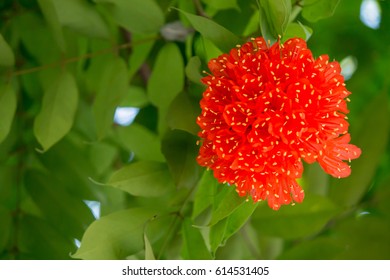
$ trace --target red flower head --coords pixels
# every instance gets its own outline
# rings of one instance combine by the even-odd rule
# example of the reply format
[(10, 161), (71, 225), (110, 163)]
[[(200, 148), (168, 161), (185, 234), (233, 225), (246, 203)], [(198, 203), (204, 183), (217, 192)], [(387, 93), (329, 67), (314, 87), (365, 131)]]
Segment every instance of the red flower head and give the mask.
[(203, 139), (197, 160), (200, 165), (211, 168), (219, 182), (234, 184), (240, 197), (250, 195), (254, 201), (267, 200), (270, 207), (276, 211), (282, 205), (293, 201), (302, 202), (305, 194), (296, 181), (301, 177), (303, 169), (302, 159), (309, 163), (318, 162), (327, 173), (338, 178), (350, 176), (350, 166), (344, 161), (354, 159), (360, 156), (361, 152), (359, 148), (349, 143), (348, 124), (346, 120), (348, 96), (350, 92), (346, 90), (339, 62), (329, 62), (328, 56), (324, 55), (315, 60), (304, 40), (297, 38), (290, 39), (283, 44), (277, 42), (269, 48), (263, 38), (259, 37), (210, 61), (208, 65), (212, 74), (201, 80), (207, 87), (200, 102), (202, 113), (196, 120), (201, 129), (199, 136)]

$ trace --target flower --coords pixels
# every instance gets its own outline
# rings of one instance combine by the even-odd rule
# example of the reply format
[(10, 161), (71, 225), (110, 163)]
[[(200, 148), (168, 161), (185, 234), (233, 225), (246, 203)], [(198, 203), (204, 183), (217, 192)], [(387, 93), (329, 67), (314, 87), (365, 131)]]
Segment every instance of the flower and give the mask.
[(302, 176), (303, 169), (302, 160), (311, 163), (317, 161), (326, 172), (337, 178), (350, 176), (351, 168), (345, 161), (358, 158), (362, 152), (359, 148), (349, 143), (348, 124), (346, 115), (349, 92), (345, 86), (339, 63), (335, 61), (331, 62), (326, 54), (314, 59), (304, 40), (297, 38), (288, 39), (284, 44), (277, 42), (269, 47), (261, 36), (212, 60), (208, 64), (211, 74), (203, 78), (202, 82), (207, 86), (200, 104), (202, 111), (196, 120), (201, 129), (199, 136), (202, 140), (197, 160), (200, 165), (212, 169), (219, 182), (235, 185), (239, 196), (251, 196), (254, 202), (266, 199), (270, 207), (276, 211), (281, 205), (303, 201), (304, 193), (296, 180)]

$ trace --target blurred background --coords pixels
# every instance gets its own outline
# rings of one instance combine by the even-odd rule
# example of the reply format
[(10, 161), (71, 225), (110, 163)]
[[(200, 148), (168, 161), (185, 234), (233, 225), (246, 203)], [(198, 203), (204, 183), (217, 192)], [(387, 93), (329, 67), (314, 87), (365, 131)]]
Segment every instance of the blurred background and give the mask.
[[(198, 166), (195, 160), (198, 150), (196, 116), (200, 113), (199, 102), (204, 88), (199, 82), (202, 70), (207, 70), (207, 61), (225, 51), (223, 42), (209, 37), (207, 31), (220, 30), (210, 23), (191, 17), (191, 13), (204, 16), (235, 34), (243, 42), (250, 36), (260, 36), (258, 5), (256, 1), (238, 0), (93, 0), (3, 0), (0, 6), (0, 259), (323, 259), (390, 259), (390, 148), (389, 144), (390, 0), (281, 1), (290, 3), (293, 11), (300, 12), (295, 20), (313, 30), (308, 45), (315, 57), (324, 54), (341, 63), (348, 90), (352, 92), (349, 115), (351, 142), (362, 149), (362, 156), (351, 163), (352, 176), (340, 180), (329, 177), (317, 164), (306, 165), (301, 183), (307, 193), (303, 203), (273, 211), (264, 203), (255, 206), (238, 197), (232, 189), (218, 184), (211, 173)], [(300, 36), (303, 30), (290, 29), (288, 36)], [(315, 17), (306, 14), (314, 6)], [(189, 16), (171, 7), (186, 11)]]

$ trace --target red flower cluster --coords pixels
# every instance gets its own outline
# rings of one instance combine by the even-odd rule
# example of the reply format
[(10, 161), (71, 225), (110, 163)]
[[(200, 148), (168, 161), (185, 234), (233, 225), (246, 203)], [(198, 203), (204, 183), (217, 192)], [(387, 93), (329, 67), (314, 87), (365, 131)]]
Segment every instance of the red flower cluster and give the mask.
[(359, 148), (349, 143), (348, 124), (346, 115), (348, 111), (346, 101), (350, 92), (346, 90), (339, 62), (329, 62), (328, 56), (324, 55), (315, 60), (304, 40), (297, 38), (290, 39), (283, 44), (278, 42), (269, 47), (261, 36), (210, 61), (208, 65), (212, 74), (201, 80), (207, 87), (200, 103), (202, 110), (197, 122), (201, 129), (199, 136), (203, 139), (197, 160), (200, 165), (211, 168), (219, 182), (235, 185), (239, 196), (250, 195), (254, 201), (267, 200), (270, 207), (276, 211), (282, 205), (293, 201), (302, 202), (305, 194), (297, 182), (303, 171), (302, 159), (309, 163), (318, 162), (327, 173), (337, 178), (349, 176), (351, 171), (349, 165), (343, 161), (358, 158), (361, 152)]

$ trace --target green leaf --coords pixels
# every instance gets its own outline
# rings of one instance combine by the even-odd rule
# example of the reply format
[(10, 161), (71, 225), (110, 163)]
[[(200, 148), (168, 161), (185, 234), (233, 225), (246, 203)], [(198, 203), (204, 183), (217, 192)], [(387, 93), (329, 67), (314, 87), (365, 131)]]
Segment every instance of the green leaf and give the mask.
[[(35, 100), (38, 99), (42, 98), (43, 95), (42, 90), (42, 85), (40, 81), (39, 80), (39, 75), (21, 75), (20, 78), (21, 82), (21, 86), (29, 97)], [(32, 65), (28, 65), (27, 67), (33, 67)]]
[(182, 225), (183, 244), (182, 251), (182, 255), (183, 259), (190, 260), (208, 260), (212, 259), (209, 251), (206, 246), (203, 236), (198, 228), (193, 227), (191, 219), (186, 218)]
[(339, 259), (354, 260), (361, 259), (365, 260), (370, 259), (389, 259), (390, 255), (390, 241), (388, 237), (388, 233), (390, 229), (390, 221), (382, 216), (378, 216), (373, 213), (366, 212), (366, 214), (359, 216), (352, 215), (335, 224), (331, 230), (332, 235), (323, 236), (313, 239), (305, 240), (296, 244), (279, 256), (279, 259), (316, 260)]
[(182, 90), (184, 86), (184, 64), (182, 55), (177, 45), (173, 43), (169, 43), (164, 45), (158, 54), (151, 74), (148, 82), (147, 89), (149, 100), (158, 108), (159, 112), (158, 129), (161, 134), (166, 130), (166, 116), (169, 106), (174, 99)]
[[(230, 9), (224, 10), (218, 10), (216, 11), (212, 9), (206, 9), (206, 14), (208, 15), (216, 22), (232, 32), (232, 33), (237, 34), (241, 38), (241, 42), (245, 42), (248, 38), (243, 35), (243, 33), (252, 15), (256, 8), (256, 2), (255, 0), (248, 4), (244, 4), (243, 0), (239, 0), (239, 8)], [(258, 33), (256, 29), (255, 33), (248, 35), (250, 37)]]
[(113, 124), (113, 118), (117, 107), (122, 101), (128, 90), (128, 81), (127, 68), (125, 62), (119, 58), (109, 60), (100, 76), (102, 77), (96, 77), (98, 84), (98, 91), (93, 107), (96, 123), (98, 139), (102, 139), (106, 135), (108, 130)]
[(200, 80), (203, 78), (203, 77), (200, 72), (201, 62), (198, 56), (195, 56), (190, 58), (185, 69), (186, 76), (187, 76), (189, 80), (193, 82), (198, 84), (202, 84)]
[(329, 17), (333, 15), (338, 4), (339, 4), (340, 0), (305, 0), (302, 12), (302, 16), (307, 20), (313, 22), (315, 22), (321, 19)]
[(325, 196), (327, 195), (329, 191), (329, 187), (330, 175), (325, 172), (317, 162), (316, 162), (312, 164), (305, 164), (304, 167), (305, 172), (304, 177), (304, 181), (303, 179), (302, 185), (306, 192), (310, 192), (311, 193), (320, 195)]
[(15, 93), (11, 84), (6, 84), (4, 85), (0, 85), (0, 139), (0, 143), (6, 138), (10, 131), (11, 127), (13, 121), (17, 106), (17, 102), (16, 91)]
[(115, 172), (111, 177), (107, 183), (109, 185), (123, 190), (135, 196), (157, 197), (173, 190), (173, 186), (172, 179), (166, 164), (155, 162), (141, 161), (129, 165)]
[[(196, 7), (194, 2), (193, 1), (183, 0), (178, 0), (177, 6), (180, 10), (191, 13), (192, 14), (196, 14)], [(187, 27), (191, 26), (191, 24), (183, 13), (179, 13), (179, 18), (183, 25)]]
[(147, 92), (151, 102), (160, 109), (167, 109), (170, 104), (178, 93), (182, 91), (184, 84), (184, 75), (183, 71), (184, 65), (182, 56), (179, 49), (175, 43), (169, 43), (164, 45), (164, 46), (159, 52), (154, 65), (153, 70), (148, 83)]
[(128, 90), (128, 92), (123, 99), (120, 105), (122, 107), (135, 107), (142, 108), (149, 104), (149, 101), (146, 94), (146, 90), (142, 87), (134, 86), (130, 86)]
[(200, 129), (198, 125), (196, 124), (196, 120), (197, 116), (201, 113), (199, 108), (198, 101), (193, 98), (186, 92), (182, 92), (174, 99), (169, 108), (167, 115), (167, 122), (171, 129), (179, 129), (190, 133), (196, 136)]
[(43, 14), (53, 34), (54, 38), (56, 41), (62, 52), (66, 52), (66, 45), (63, 33), (62, 27), (59, 20), (59, 17), (56, 10), (52, 0), (38, 0), (38, 3)]
[(120, 211), (105, 216), (91, 224), (85, 232), (81, 242), (81, 246), (73, 256), (74, 258), (85, 259), (103, 260), (114, 259), (123, 259), (142, 250), (144, 245), (144, 228), (146, 223), (155, 216), (156, 212), (150, 209), (136, 208)]
[(0, 254), (2, 253), (8, 242), (9, 238), (11, 234), (12, 224), (12, 220), (10, 211), (0, 205), (0, 230), (1, 228), (0, 235)]
[(197, 164), (196, 159), (198, 148), (196, 145), (197, 138), (194, 136), (186, 132), (178, 130), (173, 130), (166, 134), (162, 142), (162, 151), (165, 157), (177, 187), (182, 187), (193, 188), (198, 181), (201, 173), (201, 167)]
[(387, 94), (381, 94), (374, 98), (370, 104), (369, 103), (361, 114), (360, 129), (357, 133), (352, 133), (352, 143), (357, 145), (362, 151), (361, 157), (352, 162), (352, 173), (348, 178), (338, 179), (332, 178), (330, 185), (330, 197), (339, 205), (350, 207), (358, 203), (368, 190), (387, 146), (389, 137), (390, 123), (390, 114), (388, 104), (388, 99)]
[(378, 260), (379, 259), (388, 260), (390, 257), (390, 241), (389, 237), (390, 227), (390, 220), (385, 217), (370, 213), (365, 215), (356, 217), (351, 216), (342, 223), (339, 223), (334, 230), (338, 239), (338, 243), (344, 245), (344, 250), (340, 252), (336, 257), (338, 259), (354, 260), (358, 259), (363, 260), (374, 259)]
[(132, 78), (142, 65), (148, 57), (152, 49), (155, 42), (155, 40), (150, 40), (150, 36), (149, 34), (147, 38), (145, 35), (143, 36), (136, 34), (132, 34), (132, 41), (133, 43), (132, 48), (132, 52), (129, 58), (129, 77)]
[[(83, 140), (77, 139), (75, 142), (72, 137), (68, 137), (43, 154), (39, 154), (39, 161), (44, 165), (50, 176), (50, 178), (55, 178), (55, 184), (54, 185), (65, 190), (73, 196), (89, 200), (98, 200), (97, 189), (95, 185), (90, 182), (89, 177), (95, 178), (96, 174), (86, 149), (86, 145)], [(52, 179), (48, 179), (49, 183)]]
[(117, 158), (118, 154), (117, 148), (115, 146), (102, 142), (95, 142), (91, 147), (89, 151), (89, 155), (90, 161), (95, 168), (96, 172), (100, 175), (109, 170), (111, 171), (111, 166), (112, 166), (115, 159)]
[[(15, 22), (15, 26), (18, 31), (18, 37), (20, 36), (21, 42), (31, 56), (35, 59), (42, 65), (48, 64), (57, 61), (61, 57), (61, 53), (59, 48), (56, 42), (48, 25), (38, 13), (24, 13), (14, 18)], [(48, 70), (39, 72), (39, 76), (43, 72), (59, 72), (59, 69), (51, 68)], [(36, 66), (36, 62), (32, 60), (28, 60), (30, 63), (26, 63), (26, 67)], [(35, 32), (30, 32), (32, 28)], [(50, 46), (50, 48), (46, 47), (41, 46)]]
[(253, 203), (253, 201), (245, 201), (245, 203), (241, 204), (231, 215), (227, 217), (227, 221), (223, 238), (222, 242), (224, 243), (233, 235), (244, 226), (244, 225), (252, 215), (255, 210), (258, 206), (258, 203)]
[(305, 34), (305, 39), (307, 42), (310, 38), (313, 32), (313, 30), (309, 27), (305, 25), (304, 25), (300, 22), (298, 20), (298, 23), (304, 32)]
[(269, 23), (268, 18), (265, 9), (260, 3), (261, 0), (258, 0), (259, 16), (259, 24), (262, 37), (268, 42), (270, 43), (274, 43), (277, 39), (278, 34), (275, 35), (270, 22)]
[(215, 197), (215, 201), (214, 203), (215, 209), (213, 210), (212, 217), (210, 223), (210, 227), (228, 216), (236, 210), (240, 205), (244, 204), (246, 200), (244, 197), (240, 197), (237, 193), (234, 186), (225, 186), (225, 185), (221, 187), (225, 188)]
[(192, 217), (194, 219), (198, 216), (205, 210), (214, 203), (216, 192), (217, 192), (218, 182), (213, 175), (212, 171), (208, 170), (203, 173), (203, 175), (198, 184), (197, 189), (194, 200), (194, 204), (193, 208)]
[(210, 248), (213, 255), (214, 256), (218, 248), (224, 245), (223, 241), (226, 228), (227, 224), (227, 219), (223, 219), (214, 225), (210, 228), (209, 236)]
[[(53, 259), (60, 260), (65, 260), (70, 259), (69, 252), (73, 251), (76, 247), (72, 239), (63, 236), (62, 233), (54, 228), (45, 221), (40, 218), (35, 217), (28, 214), (23, 214), (20, 218), (17, 238), (18, 242), (18, 250), (21, 252), (20, 259), (43, 260)], [(59, 216), (57, 223), (61, 218)]]
[(196, 53), (200, 55), (205, 61), (209, 61), (217, 57), (221, 54), (221, 50), (214, 45), (211, 41), (203, 37), (199, 37), (201, 38), (196, 38), (196, 39), (195, 43), (197, 48)]
[(152, 0), (130, 0), (132, 1), (124, 0), (94, 0), (98, 3), (103, 3), (107, 4), (107, 9), (111, 12), (113, 17), (118, 24), (126, 29), (131, 32), (144, 34), (151, 33), (155, 33), (159, 31), (164, 22), (164, 15), (160, 7)]
[(320, 260), (337, 259), (338, 254), (345, 249), (345, 246), (336, 240), (326, 237), (321, 237), (313, 239), (304, 241), (283, 252), (278, 258), (282, 260)]
[[(261, 16), (264, 21), (264, 16), (265, 17), (270, 34), (276, 39), (279, 35), (283, 36), (285, 32), (288, 25), (291, 12), (291, 0), (259, 0), (261, 8)], [(261, 20), (261, 27), (262, 33), (265, 26), (262, 26), (265, 22)], [(270, 37), (265, 39), (271, 39)]]
[(147, 233), (144, 233), (144, 237), (145, 253), (145, 260), (155, 260), (155, 258), (152, 247), (148, 238), (146, 234)]
[(165, 161), (164, 157), (161, 151), (161, 144), (160, 140), (157, 135), (152, 132), (143, 126), (137, 123), (134, 123), (127, 127), (117, 127), (118, 137), (122, 144), (128, 151), (133, 152), (136, 158), (143, 160), (147, 160), (163, 162)]
[(208, 39), (216, 45), (223, 52), (227, 53), (240, 42), (240, 39), (234, 34), (225, 28), (220, 25), (209, 19), (204, 17), (191, 14), (178, 9), (178, 11), (184, 14), (188, 19), (196, 31), (198, 31), (203, 36)]
[(252, 227), (251, 229), (250, 223), (246, 223), (238, 232), (230, 237), (226, 242), (223, 247), (219, 247), (215, 254), (215, 259), (220, 260), (250, 260), (254, 259), (257, 260), (261, 259), (263, 260), (270, 259), (260, 253), (263, 252), (267, 250), (267, 249), (260, 245), (257, 234)]
[[(172, 240), (173, 236), (177, 236), (179, 230), (181, 225), (181, 219), (177, 215), (180, 206), (174, 207), (172, 209), (170, 204), (161, 203), (158, 207), (162, 209), (164, 212), (154, 216), (151, 220), (147, 222), (144, 232), (149, 240), (150, 244), (153, 244), (153, 250), (154, 254), (157, 259), (165, 258), (166, 254), (171, 248), (173, 244), (171, 243), (178, 243), (179, 239), (177, 238)], [(179, 249), (175, 248), (172, 250), (176, 251)], [(179, 252), (177, 252), (178, 256)]]
[(253, 225), (257, 228), (261, 235), (266, 235), (275, 237), (279, 237), (287, 239), (291, 239), (303, 237), (319, 232), (331, 218), (335, 216), (339, 211), (337, 207), (327, 198), (321, 196), (310, 194), (312, 195), (307, 194), (303, 203), (292, 206), (283, 206), (278, 211), (274, 211), (265, 204), (261, 205), (253, 215), (252, 220)]
[(287, 28), (283, 37), (283, 42), (291, 38), (297, 37), (302, 38), (306, 41), (310, 38), (313, 32), (313, 31), (311, 28), (300, 23), (290, 23), (287, 27)]
[(55, 178), (47, 174), (45, 174), (36, 170), (29, 170), (24, 177), (24, 184), (26, 189), (36, 204), (53, 227), (57, 229), (65, 236), (76, 238), (80, 238), (86, 227), (92, 222), (94, 218), (90, 210), (80, 198), (74, 196), (67, 192), (61, 184), (57, 182)]
[[(119, 59), (117, 54), (113, 53), (106, 53), (108, 54), (96, 56), (92, 59), (90, 59), (85, 72), (81, 72), (85, 75), (85, 81), (86, 89), (89, 94), (98, 92), (101, 84), (102, 78), (106, 70), (106, 65), (112, 64), (112, 61)], [(95, 39), (93, 40), (89, 40), (89, 48), (91, 53), (98, 52), (104, 49), (112, 48), (112, 44), (106, 41)]]
[(61, 0), (52, 0), (59, 21), (63, 26), (68, 27), (87, 36), (101, 38), (109, 38), (109, 32), (108, 28), (106, 24), (95, 8), (86, 1), (80, 0), (69, 0), (65, 1)]
[(239, 9), (239, 7), (237, 3), (237, 0), (203, 0), (204, 3), (212, 7), (217, 10), (230, 9)]
[[(18, 172), (17, 166), (13, 166), (7, 163), (7, 159), (9, 159), (11, 154), (10, 155), (11, 150), (4, 144), (0, 145), (1, 159), (2, 164), (0, 164), (0, 205), (9, 209), (13, 209), (17, 200), (17, 191), (16, 184), (18, 176), (17, 170)], [(12, 160), (15, 161), (15, 159)]]
[(284, 249), (286, 243), (284, 239), (273, 237), (258, 234), (256, 230), (256, 224), (251, 221), (250, 226), (250, 227), (255, 233), (256, 238), (258, 239), (256, 243), (255, 243), (260, 251), (260, 255), (257, 259), (267, 259), (271, 260), (276, 259), (277, 255), (278, 257)]
[(2, 66), (9, 67), (14, 65), (15, 61), (14, 55), (12, 49), (4, 39), (2, 35), (0, 33), (0, 66)]
[(370, 203), (373, 208), (374, 206), (376, 210), (382, 214), (387, 215), (388, 219), (390, 219), (390, 203), (387, 202), (390, 200), (390, 177), (388, 177), (382, 182), (381, 182), (376, 186), (375, 191), (372, 198), (370, 199)]
[(45, 151), (55, 144), (69, 132), (72, 126), (78, 103), (78, 91), (75, 79), (70, 73), (63, 71), (51, 84), (44, 93), (41, 110), (35, 119), (34, 124), (34, 133), (37, 139)]
[(219, 247), (224, 246), (224, 245), (229, 238), (242, 228), (251, 216), (254, 211), (257, 207), (259, 203), (254, 203), (249, 201), (241, 204), (237, 207), (230, 213), (228, 217), (211, 226), (210, 231), (210, 246), (212, 251), (214, 255), (216, 251)]
[(246, 37), (248, 37), (255, 33), (258, 33), (259, 26), (260, 12), (259, 10), (255, 10), (252, 15), (248, 21), (246, 26), (244, 30), (242, 35)]

